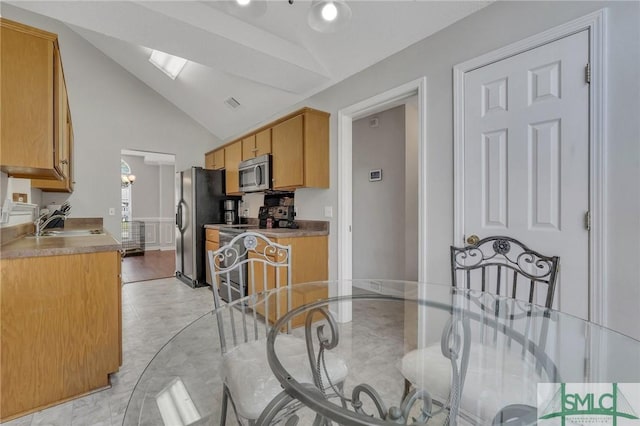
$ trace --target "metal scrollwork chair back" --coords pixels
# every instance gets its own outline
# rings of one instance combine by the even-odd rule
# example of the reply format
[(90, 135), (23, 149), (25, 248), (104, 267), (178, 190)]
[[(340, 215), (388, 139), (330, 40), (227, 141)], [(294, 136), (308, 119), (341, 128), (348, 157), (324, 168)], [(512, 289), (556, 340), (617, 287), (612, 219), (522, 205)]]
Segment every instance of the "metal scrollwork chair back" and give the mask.
[[(230, 402), (238, 424), (255, 425), (263, 412), (270, 414), (270, 422), (286, 420), (288, 424), (295, 424), (295, 413), (300, 405), (285, 393), (269, 367), (266, 352), (266, 339), (272, 325), (283, 315), (291, 309), (292, 293), (291, 246), (279, 245), (260, 233), (246, 232), (234, 237), (229, 243), (215, 251), (211, 250), (207, 253), (214, 287), (220, 286), (220, 291), (229, 300), (233, 300), (231, 287), (220, 282), (235, 282), (241, 295), (247, 293), (247, 297), (226, 306), (215, 288), (213, 292), (216, 318), (222, 354), (223, 388), (220, 424), (227, 424), (227, 407)], [(291, 357), (291, 363), (299, 359), (306, 365), (307, 350), (305, 340), (285, 333), (279, 341), (279, 347)], [(334, 372), (339, 381), (344, 380), (343, 363), (331, 358), (328, 362), (328, 368)], [(313, 374), (308, 367), (308, 382), (313, 382)]]
[[(554, 298), (559, 262), (559, 256), (545, 256), (529, 248), (517, 240), (504, 236), (492, 236), (480, 240), (477, 244), (459, 248), (450, 246), (452, 283), (453, 287), (458, 287), (461, 280), (467, 289), (472, 289), (521, 300), (551, 308)], [(542, 298), (536, 295), (540, 288), (544, 288), (545, 293)], [(544, 303), (537, 303), (538, 300), (544, 300)]]
[[(252, 425), (266, 405), (281, 393), (279, 386), (270, 386), (269, 368), (260, 351), (271, 324), (281, 315), (285, 313), (291, 300), (290, 296), (271, 298), (265, 295), (265, 291), (274, 288), (291, 288), (291, 260), (290, 247), (275, 243), (263, 235), (251, 231), (236, 235), (227, 245), (207, 252), (214, 287), (213, 296), (224, 369), (223, 397), (220, 424), (226, 424), (228, 402), (232, 405), (238, 425), (242, 423), (241, 419), (246, 419)], [(238, 302), (225, 309), (223, 297), (230, 301), (245, 295), (249, 295), (247, 302)], [(253, 390), (264, 388), (262, 395)]]
[[(452, 304), (456, 309), (448, 325), (443, 331), (440, 345), (431, 345), (413, 350), (403, 357), (403, 373), (408, 391), (412, 386), (429, 390), (442, 399), (450, 414), (449, 423), (455, 425), (457, 413), (480, 413), (482, 417), (471, 422), (485, 421), (535, 410), (535, 383), (542, 381), (558, 381), (559, 376), (554, 364), (546, 355), (546, 347), (549, 341), (549, 310), (553, 302), (559, 262), (558, 256), (544, 256), (510, 237), (492, 236), (464, 248), (450, 247), (452, 283), (453, 287)], [(487, 385), (491, 387), (497, 396), (494, 401), (478, 404)], [(522, 412), (508, 407), (530, 407)], [(452, 349), (458, 342), (463, 342), (457, 350)], [(464, 328), (455, 325), (466, 324)], [(538, 294), (540, 287), (544, 293)]]

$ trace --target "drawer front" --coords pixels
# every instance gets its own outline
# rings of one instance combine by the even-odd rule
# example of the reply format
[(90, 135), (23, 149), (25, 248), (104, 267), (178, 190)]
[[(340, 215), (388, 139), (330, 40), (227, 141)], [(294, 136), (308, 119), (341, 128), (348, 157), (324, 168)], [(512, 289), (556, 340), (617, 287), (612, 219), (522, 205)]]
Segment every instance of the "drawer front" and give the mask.
[(206, 240), (209, 241), (219, 243), (219, 230), (215, 229), (206, 229), (205, 236)]

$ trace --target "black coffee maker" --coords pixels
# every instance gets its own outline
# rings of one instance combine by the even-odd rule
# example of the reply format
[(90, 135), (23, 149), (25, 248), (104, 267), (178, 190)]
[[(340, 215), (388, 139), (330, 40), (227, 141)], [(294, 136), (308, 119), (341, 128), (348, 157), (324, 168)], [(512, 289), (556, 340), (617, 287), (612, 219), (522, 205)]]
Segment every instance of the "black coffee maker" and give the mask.
[(269, 219), (273, 220), (273, 219), (270, 215), (270, 207), (266, 206), (261, 206), (259, 209), (258, 219), (259, 223), (259, 228), (263, 229), (267, 228), (267, 224)]
[(234, 199), (224, 199), (223, 202), (223, 219), (225, 224), (230, 225), (239, 224), (238, 207), (238, 200)]

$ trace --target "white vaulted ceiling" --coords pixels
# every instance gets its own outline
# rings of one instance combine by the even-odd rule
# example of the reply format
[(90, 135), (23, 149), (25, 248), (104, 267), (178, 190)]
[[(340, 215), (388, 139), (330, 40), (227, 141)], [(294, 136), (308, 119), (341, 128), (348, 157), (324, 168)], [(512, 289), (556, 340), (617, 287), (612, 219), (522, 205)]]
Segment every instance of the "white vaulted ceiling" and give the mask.
[[(235, 136), (266, 120), (273, 118), (293, 105), (398, 51), (428, 36), (487, 5), (490, 1), (414, 1), (346, 0), (353, 11), (351, 22), (340, 32), (332, 34), (317, 33), (307, 25), (307, 15), (311, 1), (295, 0), (292, 5), (286, 0), (273, 0), (258, 5), (267, 10), (257, 17), (246, 10), (236, 13), (232, 3), (223, 1), (8, 1), (12, 5), (62, 21), (73, 30), (198, 122), (223, 141)], [(172, 80), (148, 62), (151, 48), (188, 59), (188, 63), (176, 80)], [(223, 102), (230, 97), (234, 98), (242, 105), (236, 109), (230, 108)]]

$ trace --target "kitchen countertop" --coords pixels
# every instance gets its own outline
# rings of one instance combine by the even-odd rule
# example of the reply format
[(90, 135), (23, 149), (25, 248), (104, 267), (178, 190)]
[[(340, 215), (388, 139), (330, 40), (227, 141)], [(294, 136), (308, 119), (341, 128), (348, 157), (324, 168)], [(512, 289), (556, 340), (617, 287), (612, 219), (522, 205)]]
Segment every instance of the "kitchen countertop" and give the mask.
[[(329, 222), (321, 221), (296, 221), (299, 227), (298, 229), (286, 228), (254, 228), (246, 229), (246, 231), (256, 232), (270, 238), (293, 238), (319, 236), (325, 236), (329, 235)], [(237, 228), (238, 225), (214, 224), (207, 224), (203, 226), (207, 229), (216, 229), (220, 230)], [(254, 224), (251, 220), (248, 225), (257, 225), (257, 220)], [(243, 227), (247, 225), (239, 225)]]
[[(106, 231), (102, 234), (83, 236), (49, 237), (39, 237), (39, 238), (23, 236), (23, 237), (4, 244), (0, 249), (0, 259), (6, 259), (47, 256), (68, 255), (84, 253), (91, 253), (113, 251), (119, 251), (123, 247)], [(99, 227), (86, 225), (74, 226), (65, 229), (102, 229), (102, 223)]]

